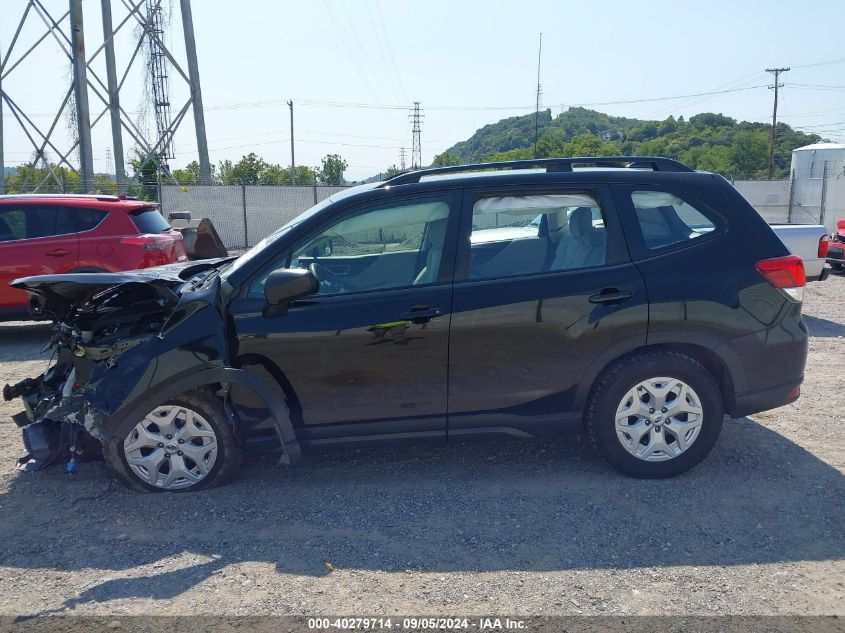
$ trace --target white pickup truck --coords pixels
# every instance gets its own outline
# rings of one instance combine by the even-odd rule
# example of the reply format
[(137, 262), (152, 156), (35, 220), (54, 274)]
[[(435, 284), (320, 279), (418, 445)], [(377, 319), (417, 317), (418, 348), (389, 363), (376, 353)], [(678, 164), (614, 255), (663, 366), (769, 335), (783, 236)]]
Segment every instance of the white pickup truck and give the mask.
[(807, 281), (824, 281), (830, 273), (830, 267), (826, 265), (825, 257), (819, 257), (819, 245), (821, 241), (827, 238), (827, 229), (821, 225), (775, 224), (770, 226), (792, 254), (798, 256), (803, 260)]

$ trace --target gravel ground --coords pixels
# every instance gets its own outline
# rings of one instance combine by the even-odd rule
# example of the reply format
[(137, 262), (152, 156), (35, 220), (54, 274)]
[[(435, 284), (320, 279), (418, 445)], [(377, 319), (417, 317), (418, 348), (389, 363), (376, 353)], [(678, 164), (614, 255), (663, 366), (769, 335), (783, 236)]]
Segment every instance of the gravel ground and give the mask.
[[(812, 337), (803, 396), (792, 406), (727, 423), (712, 455), (690, 473), (669, 481), (637, 481), (614, 474), (589, 448), (572, 443), (515, 442), (324, 452), (311, 455), (293, 468), (278, 467), (270, 458), (249, 465), (234, 483), (224, 488), (185, 495), (138, 495), (111, 481), (101, 464), (86, 464), (72, 478), (55, 469), (40, 473), (21, 473), (13, 469), (21, 438), (8, 417), (18, 409), (10, 403), (0, 405), (0, 614), (352, 614), (544, 614), (736, 614), (845, 614), (845, 454), (842, 437), (845, 386), (841, 375), (845, 356), (845, 277), (835, 277), (807, 288), (805, 310)], [(0, 384), (39, 373), (48, 360), (38, 352), (48, 332), (43, 325), (0, 324)]]

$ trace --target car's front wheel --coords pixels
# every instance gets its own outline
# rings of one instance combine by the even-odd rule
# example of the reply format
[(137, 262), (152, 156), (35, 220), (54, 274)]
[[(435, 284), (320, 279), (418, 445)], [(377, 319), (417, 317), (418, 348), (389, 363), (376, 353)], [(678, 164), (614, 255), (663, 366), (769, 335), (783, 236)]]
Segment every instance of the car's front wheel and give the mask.
[(652, 478), (673, 476), (689, 470), (707, 455), (717, 440), (723, 422), (723, 408), (721, 392), (714, 378), (702, 365), (689, 356), (674, 352), (657, 351), (634, 354), (612, 365), (600, 378), (593, 390), (587, 407), (587, 424), (594, 445), (607, 462), (624, 473), (637, 477)]
[(180, 492), (206, 488), (225, 482), (239, 470), (242, 460), (242, 452), (234, 436), (232, 428), (218, 399), (204, 392), (190, 392), (154, 408), (140, 420), (128, 419), (123, 421), (105, 444), (104, 453), (109, 468), (127, 486), (139, 491), (162, 492)]

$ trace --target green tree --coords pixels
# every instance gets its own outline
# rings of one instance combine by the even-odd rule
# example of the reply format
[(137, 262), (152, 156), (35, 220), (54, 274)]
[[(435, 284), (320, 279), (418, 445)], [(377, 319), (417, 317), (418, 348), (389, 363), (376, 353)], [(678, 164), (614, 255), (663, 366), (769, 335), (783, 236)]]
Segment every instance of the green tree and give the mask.
[[(296, 165), (296, 182), (297, 186), (313, 185), (316, 184), (317, 178), (317, 168), (313, 168), (303, 165)], [(288, 175), (290, 174), (289, 168), (287, 171)]]
[(37, 187), (39, 193), (80, 193), (80, 179), (78, 174), (64, 167), (60, 167), (50, 162), (49, 167), (45, 166), (37, 167), (32, 163), (27, 163), (19, 166), (14, 173), (6, 176), (6, 193), (27, 193), (34, 192)]
[(258, 177), (259, 184), (266, 185), (291, 185), (290, 169), (282, 167), (277, 164), (267, 164), (261, 172)]
[(763, 176), (766, 171), (768, 159), (768, 144), (765, 132), (742, 131), (735, 135), (729, 152), (729, 156), (733, 173), (736, 178), (749, 178)]
[(219, 162), (217, 168), (217, 172), (216, 183), (224, 185), (232, 185), (239, 184), (234, 173), (234, 165), (232, 161), (228, 159)]
[(432, 162), (431, 167), (439, 167), (454, 166), (462, 164), (460, 160), (456, 155), (445, 152), (435, 156)]
[[(189, 184), (197, 184), (201, 182), (200, 167), (198, 161), (192, 161), (183, 169), (177, 169), (172, 172), (172, 175), (179, 184), (191, 185)], [(217, 168), (214, 164), (210, 165), (212, 183), (217, 182)]]
[(261, 175), (269, 166), (263, 159), (259, 157), (253, 152), (242, 157), (232, 168), (232, 177), (234, 177), (237, 183), (247, 185), (255, 185), (260, 183)]
[(343, 175), (349, 164), (340, 156), (336, 154), (330, 154), (323, 157), (318, 173), (319, 180), (321, 184), (338, 186), (344, 183)]
[(386, 169), (383, 173), (382, 177), (386, 180), (402, 172), (402, 170), (394, 164)]
[(143, 200), (158, 200), (158, 179), (160, 171), (161, 160), (160, 156), (154, 155), (150, 155), (137, 148), (134, 151), (134, 156), (130, 158), (129, 162), (135, 176), (129, 184), (129, 193)]
[(610, 143), (604, 141), (593, 134), (588, 133), (579, 135), (570, 142), (563, 145), (563, 156), (580, 156), (584, 157), (597, 156), (611, 156), (620, 155), (620, 151), (617, 145)]

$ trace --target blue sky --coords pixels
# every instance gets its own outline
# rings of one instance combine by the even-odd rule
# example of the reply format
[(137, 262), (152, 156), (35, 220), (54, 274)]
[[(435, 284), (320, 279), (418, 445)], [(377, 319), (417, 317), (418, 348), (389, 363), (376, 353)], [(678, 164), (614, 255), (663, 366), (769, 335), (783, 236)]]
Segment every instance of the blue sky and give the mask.
[[(288, 99), (295, 100), (296, 163), (315, 165), (325, 153), (338, 152), (349, 162), (348, 179), (367, 177), (398, 161), (400, 146), (410, 153), (411, 137), (408, 115), (411, 101), (420, 101), (425, 115), (422, 131), (423, 161), (499, 118), (530, 112), (534, 101), (538, 35), (543, 32), (542, 103), (556, 114), (569, 105), (648, 99), (723, 90), (740, 90), (704, 97), (589, 106), (614, 115), (658, 119), (713, 110), (743, 120), (770, 121), (772, 96), (765, 67), (792, 66), (783, 77), (779, 119), (799, 128), (838, 140), (845, 140), (845, 50), (841, 33), (845, 18), (845, 3), (839, 1), (697, 2), (562, 2), (447, 1), (408, 2), (377, 0), (291, 2), (266, 0), (192, 0), (211, 160), (236, 159), (252, 150), (271, 162), (290, 163)], [(55, 44), (47, 41), (4, 80), (4, 89), (42, 126), (47, 128), (69, 82), (69, 64)], [(6, 164), (29, 160), (30, 145), (5, 108)], [(6, 51), (25, 4), (24, 0), (0, 0), (0, 50)], [(102, 43), (100, 2), (83, 0), (88, 56)], [(121, 99), (125, 109), (138, 113), (143, 105), (143, 66), (137, 65), (130, 73)], [(190, 116), (177, 135), (175, 168), (197, 158)], [(95, 167), (104, 172), (111, 143), (107, 116), (94, 129)], [(178, 0), (172, 0), (170, 40), (178, 60), (184, 60)], [(39, 22), (29, 21), (11, 58), (15, 59), (44, 31)], [(125, 65), (132, 51), (134, 34), (127, 29), (116, 39), (118, 66)], [(175, 70), (171, 77), (171, 101), (177, 111), (188, 95)], [(58, 18), (67, 8), (65, 0), (45, 0), (45, 6)], [(120, 0), (112, 0), (115, 24), (128, 13)], [(59, 147), (67, 146), (67, 120), (58, 122)], [(94, 64), (105, 80), (102, 54)], [(99, 101), (91, 94), (92, 112), (99, 112)], [(139, 118), (142, 129), (150, 119)]]

